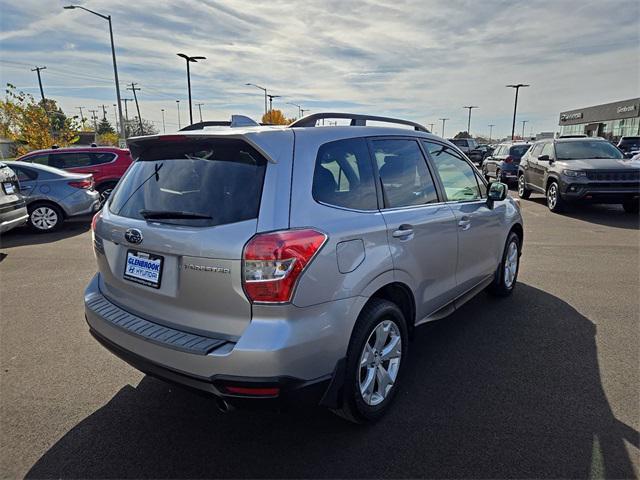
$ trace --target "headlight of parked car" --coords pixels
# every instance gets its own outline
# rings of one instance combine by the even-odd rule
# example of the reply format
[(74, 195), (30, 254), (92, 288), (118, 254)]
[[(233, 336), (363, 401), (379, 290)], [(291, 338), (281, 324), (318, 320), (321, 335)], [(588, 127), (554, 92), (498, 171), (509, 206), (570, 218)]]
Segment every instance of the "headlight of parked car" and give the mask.
[(586, 176), (586, 172), (582, 171), (568, 170), (567, 169), (563, 170), (563, 172), (564, 175), (570, 177), (582, 177)]

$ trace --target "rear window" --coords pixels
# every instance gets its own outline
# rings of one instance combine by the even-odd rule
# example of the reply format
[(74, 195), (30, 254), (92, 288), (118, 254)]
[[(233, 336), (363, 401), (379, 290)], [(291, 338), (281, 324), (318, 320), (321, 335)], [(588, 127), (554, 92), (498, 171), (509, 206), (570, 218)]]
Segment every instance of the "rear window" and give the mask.
[(173, 224), (196, 226), (212, 226), (237, 222), (257, 218), (267, 161), (259, 152), (242, 140), (230, 139), (204, 140), (196, 139), (176, 142), (154, 142), (142, 149), (139, 156), (111, 196), (109, 209), (113, 213), (121, 216)]
[(468, 145), (467, 140), (465, 139), (454, 139), (450, 140), (450, 142), (459, 147), (467, 147)]
[(510, 148), (509, 155), (513, 157), (514, 157), (515, 160), (520, 160), (522, 157), (530, 147), (530, 145), (520, 145), (518, 146), (513, 146)]

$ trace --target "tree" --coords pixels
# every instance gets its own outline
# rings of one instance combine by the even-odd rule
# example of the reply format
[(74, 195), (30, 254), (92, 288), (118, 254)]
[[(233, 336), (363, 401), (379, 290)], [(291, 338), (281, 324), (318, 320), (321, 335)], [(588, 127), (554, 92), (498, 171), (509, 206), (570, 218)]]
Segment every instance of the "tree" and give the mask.
[(472, 138), (470, 134), (466, 131), (460, 131), (462, 132), (458, 132), (454, 137), (455, 139), (462, 138), (462, 139), (467, 138)]
[(114, 132), (106, 132), (99, 135), (97, 141), (98, 139), (98, 145), (118, 146), (119, 137), (118, 133)]
[(287, 125), (293, 122), (294, 119), (287, 119), (284, 115), (281, 110), (273, 109), (262, 116), (261, 122), (263, 123), (275, 125)]
[[(47, 110), (30, 95), (17, 90), (12, 84), (7, 84), (5, 100), (0, 101), (0, 136), (10, 139), (16, 143), (15, 153), (20, 156), (34, 149), (50, 148), (54, 144), (61, 146), (67, 146), (77, 141), (77, 134), (78, 128), (74, 120), (65, 116), (54, 100), (46, 99)], [(57, 118), (55, 123), (51, 121), (51, 117)], [(47, 114), (49, 109), (54, 115)], [(58, 115), (53, 112), (58, 112), (63, 115)]]
[(127, 121), (125, 121), (125, 125), (127, 136), (154, 135), (159, 133), (158, 129), (153, 122), (150, 121), (143, 118), (142, 123), (143, 131), (141, 131), (140, 126), (140, 122), (137, 116), (135, 118)]
[(103, 118), (98, 124), (97, 132), (99, 136), (100, 135), (101, 135), (109, 133), (115, 133), (114, 129), (110, 123), (106, 118)]

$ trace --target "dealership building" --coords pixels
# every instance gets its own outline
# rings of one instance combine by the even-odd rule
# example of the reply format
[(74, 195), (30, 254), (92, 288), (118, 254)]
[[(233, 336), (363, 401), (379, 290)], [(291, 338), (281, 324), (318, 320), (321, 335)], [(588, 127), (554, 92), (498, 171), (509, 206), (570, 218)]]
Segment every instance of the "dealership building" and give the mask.
[(560, 114), (559, 123), (561, 135), (583, 134), (601, 137), (611, 140), (617, 140), (623, 136), (640, 136), (640, 97), (627, 100), (567, 111)]

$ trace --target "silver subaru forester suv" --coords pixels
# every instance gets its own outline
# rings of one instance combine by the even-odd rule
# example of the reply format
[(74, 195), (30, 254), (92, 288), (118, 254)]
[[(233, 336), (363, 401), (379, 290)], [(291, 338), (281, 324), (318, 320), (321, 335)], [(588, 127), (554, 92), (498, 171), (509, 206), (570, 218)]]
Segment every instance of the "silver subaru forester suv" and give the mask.
[[(226, 127), (191, 126), (189, 131), (129, 139), (129, 146), (135, 161), (91, 224), (98, 271), (84, 292), (86, 319), (94, 337), (111, 352), (147, 374), (213, 394), (221, 409), (254, 405), (318, 403), (355, 422), (375, 421), (389, 408), (402, 380), (414, 327), (446, 316), (485, 288), (497, 295), (509, 295), (515, 287), (524, 231), (518, 203), (508, 196), (504, 183), (487, 184), (481, 174), (456, 147), (411, 121), (331, 112), (307, 116), (287, 127), (260, 126), (239, 115)], [(325, 118), (347, 119), (347, 126), (316, 126)]]

